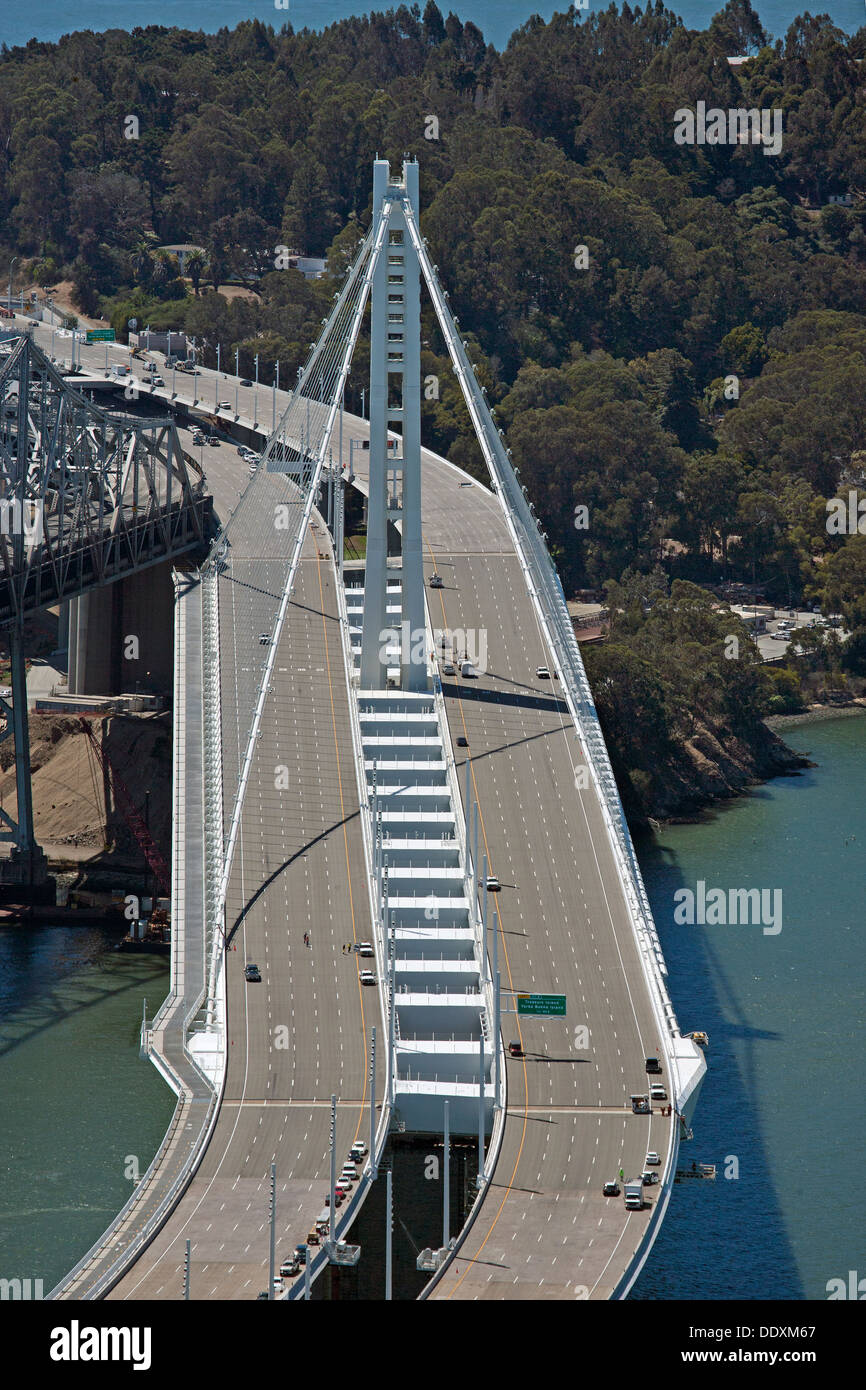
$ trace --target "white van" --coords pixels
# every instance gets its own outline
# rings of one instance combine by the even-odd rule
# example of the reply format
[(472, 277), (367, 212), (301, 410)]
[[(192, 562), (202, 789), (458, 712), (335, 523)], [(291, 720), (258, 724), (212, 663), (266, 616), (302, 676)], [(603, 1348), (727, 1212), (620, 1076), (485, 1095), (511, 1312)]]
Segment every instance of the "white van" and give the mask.
[(474, 678), (476, 673), (472, 662), (468, 660), (463, 660), (460, 664), (460, 673), (463, 678)]
[(110, 369), (110, 376), (116, 378), (127, 378), (130, 374), (130, 367), (125, 364), (113, 364)]

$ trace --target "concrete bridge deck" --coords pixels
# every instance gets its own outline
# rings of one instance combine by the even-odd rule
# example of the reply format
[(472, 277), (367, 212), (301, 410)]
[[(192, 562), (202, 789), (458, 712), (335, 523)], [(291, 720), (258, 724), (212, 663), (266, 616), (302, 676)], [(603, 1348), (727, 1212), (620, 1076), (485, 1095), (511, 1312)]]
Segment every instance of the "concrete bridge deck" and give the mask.
[[(276, 658), (275, 675), (244, 811), (227, 906), (228, 1070), (220, 1117), (199, 1170), (165, 1227), (111, 1294), (113, 1298), (178, 1298), (181, 1292), (185, 1239), (191, 1239), (191, 1296), (225, 1299), (253, 1297), (267, 1285), (269, 1172), (271, 1161), (277, 1164), (277, 1257), (283, 1260), (305, 1236), (323, 1207), (328, 1185), (329, 1102), (332, 1091), (338, 1092), (337, 1146), (341, 1163), (353, 1140), (368, 1133), (367, 1049), (375, 995), (363, 994), (357, 957), (343, 955), (342, 943), (369, 937), (366, 883), (333, 565), (319, 557), (320, 537), (309, 537)], [(251, 525), (246, 546), (234, 535), (232, 576), (220, 585), (234, 593), (234, 612), (220, 595), (223, 662), (231, 663), (236, 631), (265, 627), (267, 581), (255, 552), (261, 538)], [(258, 963), (263, 982), (245, 983), (244, 964)], [(237, 732), (227, 721), (224, 739)]]

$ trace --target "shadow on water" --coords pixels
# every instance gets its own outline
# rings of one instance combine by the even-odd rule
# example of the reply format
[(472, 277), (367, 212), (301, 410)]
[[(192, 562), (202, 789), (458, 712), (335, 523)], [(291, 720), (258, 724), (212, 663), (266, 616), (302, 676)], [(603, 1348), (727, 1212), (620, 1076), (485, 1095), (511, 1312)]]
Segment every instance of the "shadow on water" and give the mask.
[[(94, 938), (99, 952), (92, 954), (90, 941), (81, 942), (75, 928), (17, 929), (11, 953), (16, 973), (16, 990), (3, 989), (0, 1025), (0, 1058), (67, 1020), (104, 1005), (109, 998), (141, 991), (142, 975), (152, 975), (159, 998), (153, 1001), (152, 1014), (166, 993), (167, 973), (165, 960), (140, 954), (135, 957), (135, 974), (122, 968), (131, 959), (112, 952), (105, 953), (106, 939), (101, 933)], [(73, 937), (58, 947), (57, 930)], [(76, 944), (80, 946), (82, 954), (75, 955)], [(12, 963), (5, 952), (7, 968)], [(46, 988), (46, 971), (50, 983)]]
[[(681, 1028), (706, 1030), (711, 1043), (705, 1054), (708, 1066), (693, 1123), (694, 1139), (681, 1146), (679, 1168), (689, 1167), (693, 1159), (717, 1164), (717, 1181), (676, 1184), (664, 1223), (630, 1297), (634, 1299), (802, 1299), (806, 1297), (786, 1229), (783, 1208), (760, 1122), (756, 1081), (760, 1049), (782, 1041), (780, 1034), (753, 1025), (740, 1005), (736, 990), (704, 928), (679, 928), (672, 918), (675, 891), (688, 883), (675, 854), (648, 838), (635, 842), (669, 972), (668, 986)], [(739, 1162), (739, 1177), (726, 1179), (733, 1158)]]

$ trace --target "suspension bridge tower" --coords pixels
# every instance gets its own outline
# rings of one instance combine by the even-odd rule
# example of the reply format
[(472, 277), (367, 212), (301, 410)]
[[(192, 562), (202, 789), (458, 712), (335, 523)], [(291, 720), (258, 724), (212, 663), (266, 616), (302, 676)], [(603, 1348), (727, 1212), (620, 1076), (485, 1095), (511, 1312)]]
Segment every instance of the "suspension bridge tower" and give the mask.
[[(419, 173), (417, 161), (404, 160), (401, 175), (392, 179), (388, 160), (374, 161), (373, 186), (374, 241), (385, 220), (388, 226), (371, 285), (370, 413), (370, 461), (364, 610), (359, 683), (366, 689), (384, 689), (387, 684), (389, 623), (387, 609), (389, 523), (401, 524), (401, 686), (410, 691), (424, 691), (428, 687), (421, 528), (420, 405), (420, 270), (418, 257), (407, 231), (406, 217), (408, 209), (418, 219)], [(389, 431), (397, 437), (389, 442)]]

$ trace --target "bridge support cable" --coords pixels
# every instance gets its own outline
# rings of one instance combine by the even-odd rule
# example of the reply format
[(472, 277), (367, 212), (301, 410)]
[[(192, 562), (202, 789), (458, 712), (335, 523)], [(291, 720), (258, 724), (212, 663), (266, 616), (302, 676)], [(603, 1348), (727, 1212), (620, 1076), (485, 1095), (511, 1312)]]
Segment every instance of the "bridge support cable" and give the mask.
[(540, 533), (538, 523), (518, 480), (477, 379), (418, 229), (414, 209), (406, 211), (406, 224), (489, 472), (546, 635), (557, 660), (570, 713), (584, 745), (620, 870), (659, 1021), (673, 1037), (680, 1032), (664, 980), (667, 973), (645, 888), (611, 766), (560, 581)]
[[(225, 937), (225, 911), (230, 876), (261, 721), (273, 673), (279, 639), (291, 597), (312, 511), (318, 494), (374, 274), (384, 242), (386, 227), (385, 223), (370, 244), (365, 240), (354, 268), (292, 398), (264, 453), (271, 471), (287, 474), (284, 505), (290, 512), (290, 522), (282, 529), (281, 556), (288, 555), (281, 595), (255, 703), (224, 845), (212, 842), (207, 847), (207, 858), (219, 856), (220, 872), (212, 909), (217, 936)], [(237, 525), (240, 507), (216, 540), (203, 574), (205, 584), (212, 575), (216, 578), (229, 567), (233, 528)], [(213, 800), (214, 789), (206, 787), (206, 798)], [(215, 978), (212, 972), (209, 994), (215, 989)], [(206, 784), (211, 778), (206, 764)], [(313, 388), (322, 395), (310, 395)], [(255, 492), (252, 484), (246, 496)]]

